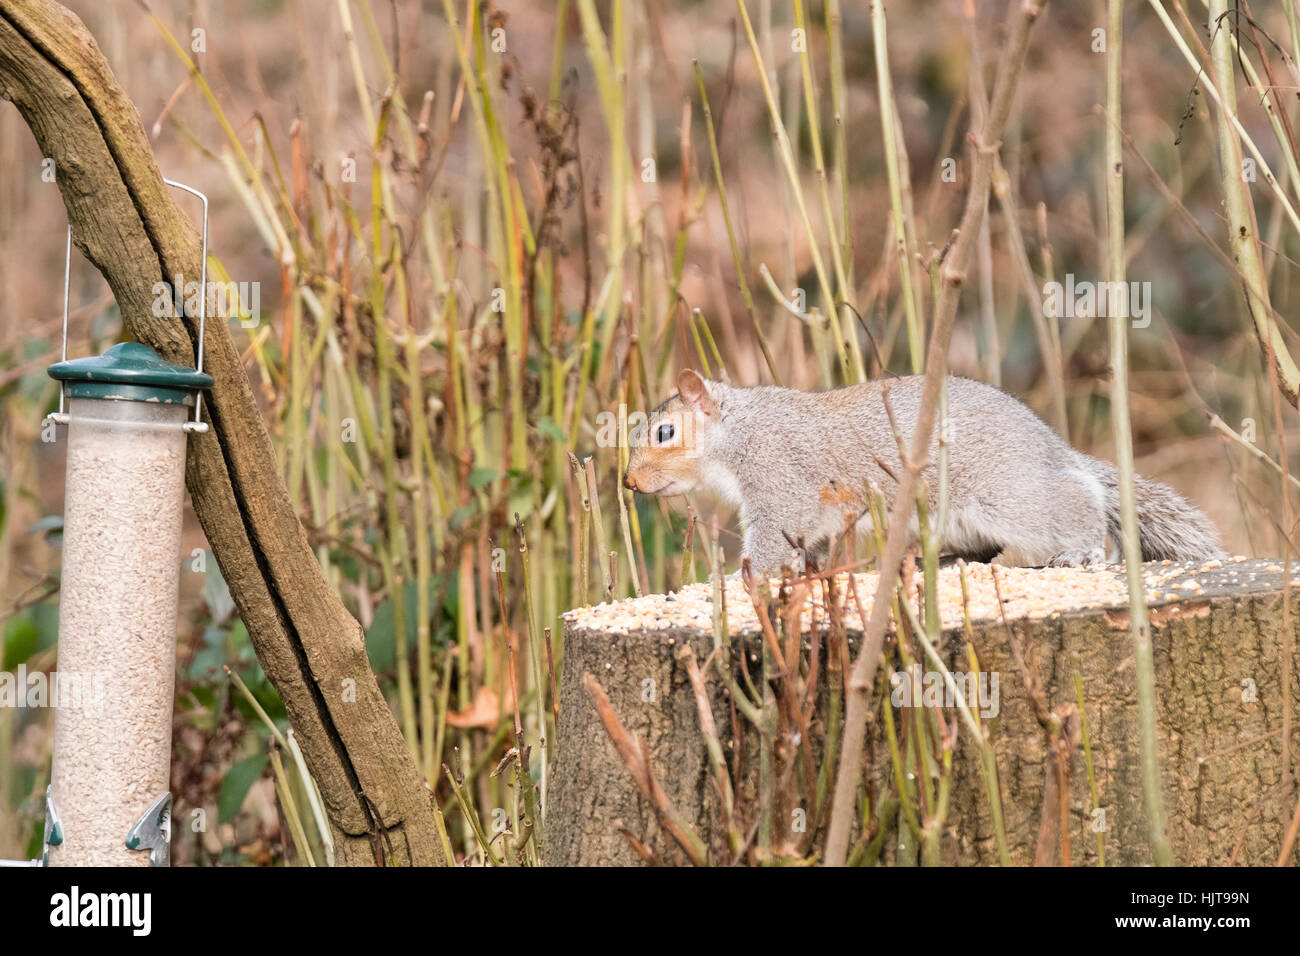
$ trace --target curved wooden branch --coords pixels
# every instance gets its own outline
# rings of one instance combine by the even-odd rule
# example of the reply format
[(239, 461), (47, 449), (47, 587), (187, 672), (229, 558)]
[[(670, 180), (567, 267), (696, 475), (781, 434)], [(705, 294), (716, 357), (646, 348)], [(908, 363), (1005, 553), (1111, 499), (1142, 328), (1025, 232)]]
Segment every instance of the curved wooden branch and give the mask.
[[(443, 863), (430, 792), (421, 778), (370, 667), (361, 628), (335, 595), (320, 569), (279, 474), (273, 448), (229, 331), (223, 321), (206, 323), (205, 368), (216, 381), (202, 408), (212, 431), (191, 438), (186, 480), (196, 511), (265, 670), (283, 700), (310, 769), (321, 790), (334, 834), (338, 863)], [(193, 365), (198, 320), (154, 316), (155, 283), (200, 276), (200, 237), (162, 181), (138, 112), (119, 85), (91, 34), (74, 14), (49, 0), (0, 0), (0, 93), (17, 107), (45, 156), (55, 159), (57, 178), (78, 247), (107, 279), (130, 334), (173, 362)]]

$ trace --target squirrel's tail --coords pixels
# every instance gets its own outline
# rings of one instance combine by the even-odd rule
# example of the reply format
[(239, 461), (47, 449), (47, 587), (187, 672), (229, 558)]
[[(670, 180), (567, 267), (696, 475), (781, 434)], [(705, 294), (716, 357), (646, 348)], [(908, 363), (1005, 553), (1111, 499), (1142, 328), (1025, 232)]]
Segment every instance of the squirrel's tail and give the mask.
[[(1135, 487), (1142, 560), (1204, 561), (1223, 557), (1217, 529), (1205, 514), (1191, 505), (1175, 491), (1163, 483), (1135, 476)], [(1122, 539), (1117, 473), (1114, 465), (1090, 459), (1091, 470), (1102, 484), (1105, 494), (1107, 530), (1112, 542), (1119, 543)]]

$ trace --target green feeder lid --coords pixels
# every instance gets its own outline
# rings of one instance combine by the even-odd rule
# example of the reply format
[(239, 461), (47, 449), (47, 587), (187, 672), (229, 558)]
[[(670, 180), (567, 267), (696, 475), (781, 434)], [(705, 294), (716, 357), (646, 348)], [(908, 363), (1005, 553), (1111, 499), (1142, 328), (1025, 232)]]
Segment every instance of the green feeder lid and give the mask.
[(191, 404), (195, 390), (211, 388), (214, 379), (209, 375), (162, 359), (152, 348), (138, 342), (125, 342), (113, 346), (100, 355), (59, 362), (49, 367), (48, 374), (54, 379), (66, 383), (69, 397)]

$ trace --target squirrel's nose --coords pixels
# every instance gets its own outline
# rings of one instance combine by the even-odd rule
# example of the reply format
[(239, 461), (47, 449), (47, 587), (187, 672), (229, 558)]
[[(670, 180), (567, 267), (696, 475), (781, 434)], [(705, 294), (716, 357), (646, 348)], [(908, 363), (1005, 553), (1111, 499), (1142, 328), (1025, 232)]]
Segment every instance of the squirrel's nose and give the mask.
[(623, 483), (626, 488), (635, 492), (638, 490), (636, 485), (629, 472), (625, 472), (624, 476)]

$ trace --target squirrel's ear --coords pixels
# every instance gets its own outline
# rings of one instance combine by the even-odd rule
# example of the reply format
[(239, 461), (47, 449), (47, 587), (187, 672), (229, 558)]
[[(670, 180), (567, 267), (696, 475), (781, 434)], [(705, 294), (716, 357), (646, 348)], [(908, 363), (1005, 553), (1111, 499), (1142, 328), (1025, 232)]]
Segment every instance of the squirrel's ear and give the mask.
[(716, 415), (718, 410), (716, 403), (710, 394), (705, 380), (695, 371), (691, 369), (684, 369), (678, 374), (677, 383), (679, 396), (686, 404), (708, 415)]
[(679, 394), (684, 401), (693, 404), (699, 401), (702, 396), (707, 395), (707, 388), (701, 376), (692, 369), (684, 369), (678, 374), (677, 385)]

